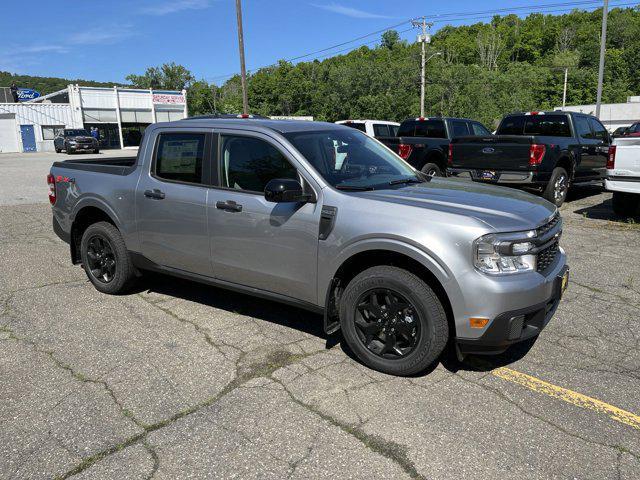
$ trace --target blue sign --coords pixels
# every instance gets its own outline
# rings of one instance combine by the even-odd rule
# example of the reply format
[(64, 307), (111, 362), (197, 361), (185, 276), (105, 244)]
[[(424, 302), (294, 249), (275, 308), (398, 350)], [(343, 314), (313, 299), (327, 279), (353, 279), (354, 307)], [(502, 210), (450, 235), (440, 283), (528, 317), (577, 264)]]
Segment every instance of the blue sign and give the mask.
[(19, 88), (17, 92), (18, 97), (18, 101), (22, 102), (25, 101), (32, 100), (41, 96), (39, 92), (32, 89), (23, 88)]

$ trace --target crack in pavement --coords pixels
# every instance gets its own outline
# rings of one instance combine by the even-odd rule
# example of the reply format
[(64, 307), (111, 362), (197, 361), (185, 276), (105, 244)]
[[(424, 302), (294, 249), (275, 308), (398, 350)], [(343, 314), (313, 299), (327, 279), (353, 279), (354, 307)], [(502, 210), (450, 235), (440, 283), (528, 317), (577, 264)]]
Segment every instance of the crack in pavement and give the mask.
[(119, 444), (112, 446), (86, 458), (74, 468), (54, 478), (61, 480), (65, 480), (84, 471), (93, 465), (102, 460), (133, 445), (144, 442), (149, 434), (173, 424), (179, 420), (215, 404), (227, 395), (251, 380), (258, 377), (269, 377), (273, 371), (299, 361), (309, 355), (297, 355), (282, 351), (274, 351), (262, 361), (248, 366), (243, 373), (235, 378), (217, 394), (206, 400), (183, 410), (168, 418), (150, 425), (144, 425), (141, 433), (132, 436)]
[(304, 402), (296, 397), (286, 386), (283, 382), (276, 378), (270, 376), (271, 380), (281, 385), (293, 401), (295, 403), (356, 439), (369, 450), (390, 460), (412, 479), (427, 480), (417, 470), (414, 464), (410, 459), (407, 452), (407, 447), (397, 443), (366, 432), (358, 426), (354, 426), (339, 420), (321, 411), (313, 405)]

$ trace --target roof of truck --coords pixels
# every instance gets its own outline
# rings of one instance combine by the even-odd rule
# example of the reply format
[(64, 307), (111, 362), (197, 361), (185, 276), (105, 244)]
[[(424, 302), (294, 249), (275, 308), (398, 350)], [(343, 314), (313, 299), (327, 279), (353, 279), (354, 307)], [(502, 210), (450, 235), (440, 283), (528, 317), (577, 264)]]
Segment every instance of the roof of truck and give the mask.
[(254, 118), (190, 118), (168, 123), (155, 124), (167, 126), (179, 124), (188, 124), (190, 126), (208, 126), (236, 128), (259, 127), (283, 133), (302, 131), (327, 130), (345, 128), (350, 128), (345, 126), (332, 123), (301, 120), (278, 120)]

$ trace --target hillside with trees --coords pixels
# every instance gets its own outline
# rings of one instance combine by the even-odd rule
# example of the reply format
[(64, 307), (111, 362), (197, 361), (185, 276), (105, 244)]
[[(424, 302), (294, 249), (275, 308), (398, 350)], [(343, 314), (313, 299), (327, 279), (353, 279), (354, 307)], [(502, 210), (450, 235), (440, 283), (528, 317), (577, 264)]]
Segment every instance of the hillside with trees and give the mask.
[[(428, 48), (428, 54), (442, 52), (428, 61), (426, 72), (426, 114), (468, 117), (492, 126), (507, 112), (537, 109), (551, 109), (562, 104), (564, 69), (569, 68), (567, 104), (595, 103), (596, 93), (602, 10), (589, 11), (576, 10), (563, 15), (531, 14), (524, 18), (512, 15), (494, 17), (491, 22), (456, 27), (446, 26), (436, 31)], [(266, 115), (310, 115), (319, 120), (332, 121), (349, 118), (371, 118), (397, 120), (417, 116), (419, 109), (420, 45), (400, 40), (397, 31), (387, 31), (375, 47), (362, 46), (345, 54), (308, 62), (291, 63), (284, 61), (251, 73), (248, 78), (249, 101), (251, 112)], [(603, 102), (625, 102), (628, 95), (640, 95), (640, 7), (611, 9), (609, 16)], [(126, 78), (132, 85), (144, 88), (187, 89), (190, 115), (215, 112), (236, 113), (242, 110), (240, 79), (236, 74), (220, 86), (198, 79), (184, 66), (170, 63), (150, 68), (140, 75), (131, 74)], [(0, 86), (13, 82), (39, 90), (44, 94), (66, 87), (69, 83), (111, 87), (113, 83), (13, 75), (0, 71)]]
[(56, 77), (44, 77), (25, 75), (13, 74), (4, 71), (0, 71), (0, 86), (8, 87), (15, 82), (18, 87), (21, 87), (34, 89), (44, 95), (64, 89), (70, 84), (78, 84), (86, 86), (105, 87), (112, 87), (119, 84), (111, 82), (99, 82), (80, 79), (67, 79)]
[[(564, 68), (569, 68), (567, 104), (595, 103), (602, 10), (590, 12), (577, 10), (563, 15), (532, 14), (522, 19), (515, 15), (497, 16), (490, 22), (457, 27), (447, 26), (435, 32), (428, 53), (442, 52), (442, 56), (435, 56), (427, 64), (426, 112), (430, 115), (448, 115), (474, 118), (491, 126), (507, 112), (520, 110), (551, 109), (561, 104)], [(418, 115), (419, 109), (420, 46), (401, 41), (396, 32), (387, 32), (376, 48), (361, 47), (344, 55), (293, 65), (283, 61), (274, 66), (261, 69), (250, 75), (248, 85), (251, 112), (269, 115), (313, 115), (316, 119), (332, 121), (348, 118), (372, 118), (398, 120)], [(611, 9), (609, 18), (603, 102), (625, 102), (627, 96), (640, 94), (640, 8)], [(239, 76), (234, 76), (221, 86), (210, 85), (203, 80), (190, 83), (190, 105), (192, 114), (214, 111), (239, 112), (242, 104)]]

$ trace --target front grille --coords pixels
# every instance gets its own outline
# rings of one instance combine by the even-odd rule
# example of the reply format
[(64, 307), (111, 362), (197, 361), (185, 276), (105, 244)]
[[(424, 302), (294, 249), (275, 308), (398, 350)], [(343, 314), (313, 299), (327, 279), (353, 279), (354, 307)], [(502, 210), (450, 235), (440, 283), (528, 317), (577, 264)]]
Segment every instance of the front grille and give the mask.
[(560, 242), (556, 241), (548, 247), (541, 251), (537, 255), (537, 272), (543, 273), (553, 264), (557, 255), (559, 251), (559, 243)]
[(536, 229), (537, 237), (541, 237), (545, 235), (545, 234), (556, 226), (560, 221), (560, 217), (559, 213), (556, 213), (551, 219), (549, 222), (541, 226)]

